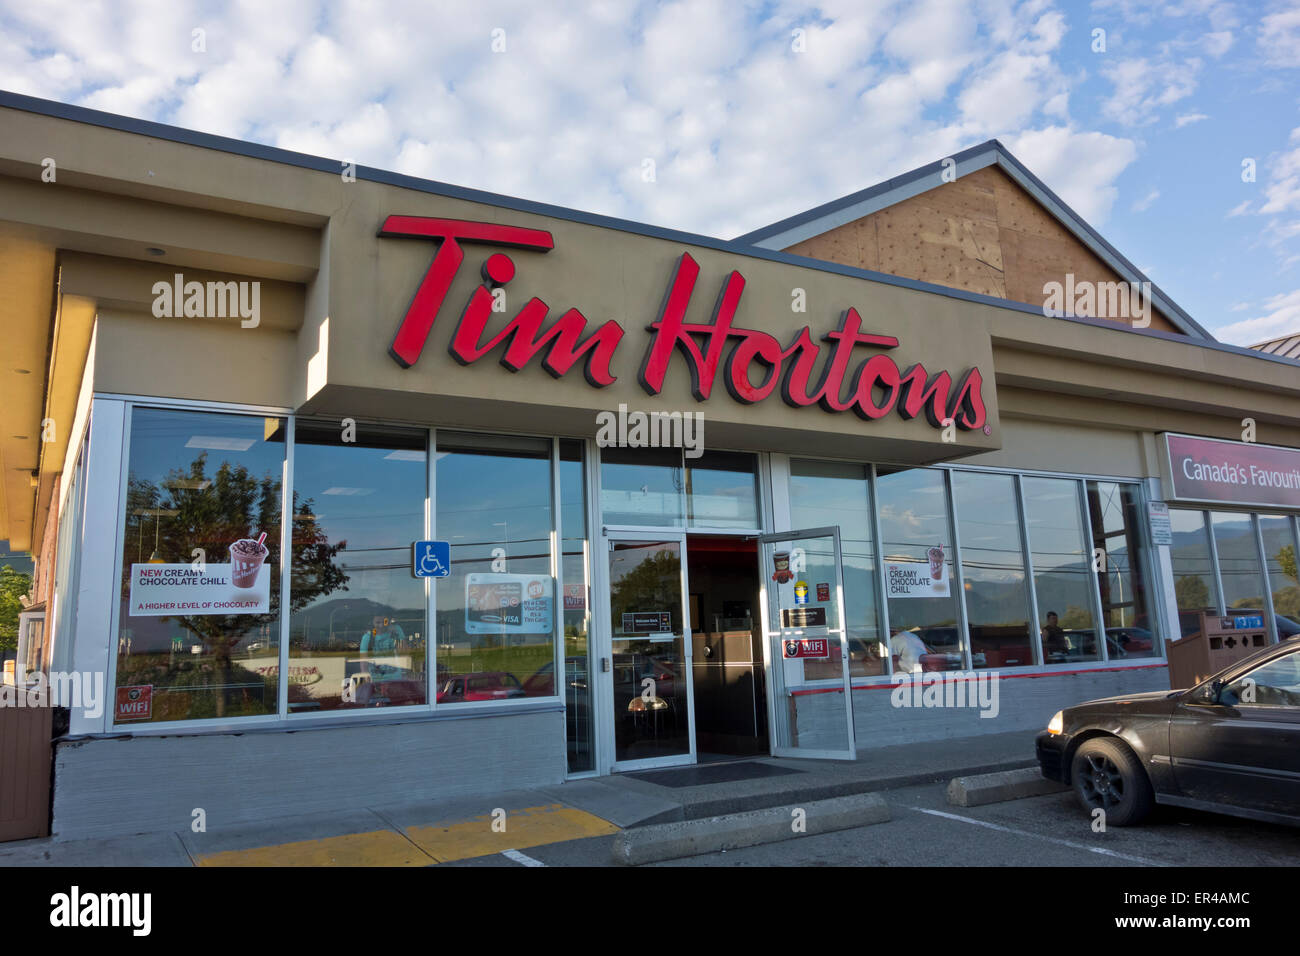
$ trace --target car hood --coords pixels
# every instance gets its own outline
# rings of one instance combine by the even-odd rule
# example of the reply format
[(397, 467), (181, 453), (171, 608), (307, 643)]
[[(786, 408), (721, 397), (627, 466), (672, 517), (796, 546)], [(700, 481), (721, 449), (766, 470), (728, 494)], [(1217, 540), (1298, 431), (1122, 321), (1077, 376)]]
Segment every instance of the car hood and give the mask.
[(1082, 706), (1113, 704), (1162, 700), (1169, 697), (1175, 691), (1167, 690), (1143, 692), (1090, 700), (1077, 705)]

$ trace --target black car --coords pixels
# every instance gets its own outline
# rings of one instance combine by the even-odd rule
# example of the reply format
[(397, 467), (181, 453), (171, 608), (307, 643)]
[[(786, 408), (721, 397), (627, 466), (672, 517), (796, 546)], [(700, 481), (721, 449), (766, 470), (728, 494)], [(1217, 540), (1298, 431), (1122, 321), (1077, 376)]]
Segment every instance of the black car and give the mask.
[(1035, 742), (1042, 776), (1072, 786), (1086, 810), (1104, 809), (1107, 825), (1123, 826), (1138, 823), (1158, 803), (1230, 814), (1270, 822), (1300, 825), (1300, 637), (1268, 647), (1223, 670), (1189, 690), (1157, 691), (1090, 701), (1059, 711)]

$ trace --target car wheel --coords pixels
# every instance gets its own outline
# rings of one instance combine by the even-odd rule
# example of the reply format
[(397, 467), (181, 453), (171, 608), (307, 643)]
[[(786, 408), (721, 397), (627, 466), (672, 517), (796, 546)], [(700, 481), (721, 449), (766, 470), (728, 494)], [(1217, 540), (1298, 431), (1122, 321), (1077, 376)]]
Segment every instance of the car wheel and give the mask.
[(1105, 811), (1105, 821), (1107, 825), (1124, 826), (1137, 824), (1148, 815), (1155, 801), (1150, 782), (1136, 755), (1124, 743), (1112, 738), (1093, 738), (1080, 745), (1071, 763), (1071, 779), (1076, 795), (1083, 806), (1089, 813), (1099, 808)]

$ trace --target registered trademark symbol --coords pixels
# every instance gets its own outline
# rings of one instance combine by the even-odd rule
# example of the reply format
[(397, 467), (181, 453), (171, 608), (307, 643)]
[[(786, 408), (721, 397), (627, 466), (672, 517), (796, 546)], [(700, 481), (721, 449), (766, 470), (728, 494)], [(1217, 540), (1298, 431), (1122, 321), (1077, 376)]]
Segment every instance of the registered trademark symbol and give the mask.
[(991, 426), (985, 425), (983, 428), (983, 432), (986, 436), (991, 435)]

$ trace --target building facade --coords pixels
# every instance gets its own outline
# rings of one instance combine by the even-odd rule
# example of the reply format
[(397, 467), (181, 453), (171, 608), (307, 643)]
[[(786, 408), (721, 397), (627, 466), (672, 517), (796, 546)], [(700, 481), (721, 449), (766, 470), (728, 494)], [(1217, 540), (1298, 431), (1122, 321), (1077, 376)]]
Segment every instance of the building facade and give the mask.
[(640, 225), (6, 94), (0, 97), (0, 261), (16, 328), (3, 379), (12, 434), (3, 436), (5, 537), (36, 552), (41, 573), (25, 650), (29, 671), (104, 681), (103, 707), (74, 706), (55, 750), (52, 832), (63, 838), (181, 828), (203, 807), (210, 827), (305, 812), (560, 783), (573, 777), (755, 754), (870, 760), (876, 747), (1042, 726), (1059, 707), (1089, 698), (1169, 687), (1167, 648), (1217, 614), (1278, 640), (1300, 612), (1294, 563), (1300, 498), (1300, 362), (1217, 343), (995, 142), (730, 242)]

